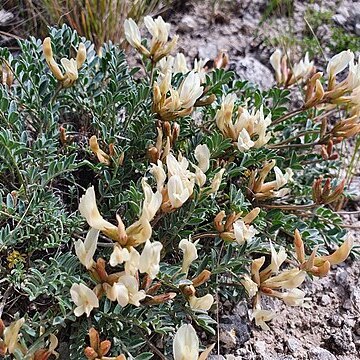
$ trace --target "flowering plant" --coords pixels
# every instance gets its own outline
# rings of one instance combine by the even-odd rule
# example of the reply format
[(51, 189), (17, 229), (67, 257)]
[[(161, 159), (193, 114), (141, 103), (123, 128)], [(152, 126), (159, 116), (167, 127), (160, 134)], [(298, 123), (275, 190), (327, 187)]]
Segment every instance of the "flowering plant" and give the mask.
[[(226, 298), (234, 304), (244, 298), (250, 298), (249, 317), (266, 330), (275, 313), (266, 308), (262, 299), (267, 296), (279, 298), (290, 306), (304, 306), (306, 293), (300, 289), (303, 282), (328, 274), (332, 265), (342, 262), (349, 256), (353, 243), (342, 228), (336, 210), (348, 195), (344, 190), (349, 177), (337, 177), (342, 161), (336, 150), (336, 145), (360, 132), (358, 99), (360, 81), (359, 66), (348, 51), (331, 58), (325, 77), (307, 57), (290, 70), (287, 59), (278, 51), (270, 58), (279, 86), (262, 92), (225, 69), (229, 59), (222, 53), (210, 65), (199, 58), (191, 68), (183, 55), (170, 56), (175, 51), (177, 38), (163, 19), (146, 17), (144, 21), (152, 39), (143, 39), (135, 22), (130, 19), (125, 22), (125, 34), (128, 41), (139, 53), (144, 63), (145, 77), (135, 80), (136, 69), (129, 69), (122, 52), (112, 44), (105, 44), (98, 56), (93, 45), (66, 27), (50, 30), (50, 36), (42, 42), (34, 39), (20, 42), (22, 52), (15, 59), (7, 49), (0, 49), (4, 81), (0, 88), (0, 116), (4, 124), (0, 129), (1, 184), (0, 247), (12, 260), (4, 270), (2, 285), (3, 302), (23, 305), (4, 307), (0, 329), (0, 351), (3, 356), (44, 360), (54, 355), (59, 340), (68, 344), (70, 359), (143, 359), (172, 357), (176, 360), (205, 359), (214, 348), (214, 312)], [(301, 107), (293, 109), (290, 91), (299, 83), (304, 87), (305, 97)], [(202, 329), (209, 335), (208, 347), (202, 352), (198, 334)], [(348, 67), (348, 77), (339, 83), (336, 75)], [(338, 117), (334, 125), (329, 119), (336, 112)]]

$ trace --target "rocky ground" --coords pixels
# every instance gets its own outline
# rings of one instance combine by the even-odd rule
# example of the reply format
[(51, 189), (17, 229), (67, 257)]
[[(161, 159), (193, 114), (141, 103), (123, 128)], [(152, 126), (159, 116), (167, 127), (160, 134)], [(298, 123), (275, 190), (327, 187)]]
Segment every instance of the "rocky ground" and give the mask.
[[(249, 326), (248, 308), (246, 303), (239, 304), (235, 309), (227, 309), (227, 303), (223, 304), (223, 314), (220, 326), (220, 354), (233, 354), (234, 357), (227, 355), (212, 355), (211, 360), (229, 359), (298, 360), (353, 360), (360, 359), (360, 289), (359, 284), (360, 262), (349, 260), (344, 264), (336, 267), (328, 277), (304, 284), (303, 288), (307, 293), (309, 308), (286, 307), (279, 301), (270, 301), (267, 307), (278, 309), (279, 316), (270, 323), (271, 331), (265, 332)], [(343, 27), (347, 32), (360, 35), (360, 6), (358, 2), (346, 1), (307, 2), (295, 1), (291, 18), (280, 15), (261, 23), (269, 2), (262, 0), (244, 0), (246, 1), (216, 2), (215, 8), (211, 4), (215, 2), (206, 1), (195, 4), (191, 2), (180, 10), (169, 14), (168, 20), (180, 37), (179, 48), (190, 60), (198, 57), (212, 59), (221, 51), (228, 52), (230, 59), (230, 68), (236, 71), (241, 78), (251, 81), (266, 89), (273, 85), (274, 78), (268, 62), (277, 38), (290, 33), (296, 38), (300, 38), (308, 26), (304, 20), (309, 8), (315, 11), (333, 11), (332, 20), (336, 26)], [(317, 28), (316, 35), (322, 46), (322, 58), (316, 59), (320, 69), (324, 64), (324, 59), (332, 56), (329, 46), (332, 42), (329, 25), (321, 25)], [(360, 246), (360, 220), (359, 205), (353, 202), (351, 210), (355, 213), (343, 215), (345, 222), (356, 239), (356, 244)], [(297, 58), (305, 53), (301, 42), (294, 45), (292, 55)], [(353, 187), (355, 191), (359, 191), (359, 182), (355, 181)]]

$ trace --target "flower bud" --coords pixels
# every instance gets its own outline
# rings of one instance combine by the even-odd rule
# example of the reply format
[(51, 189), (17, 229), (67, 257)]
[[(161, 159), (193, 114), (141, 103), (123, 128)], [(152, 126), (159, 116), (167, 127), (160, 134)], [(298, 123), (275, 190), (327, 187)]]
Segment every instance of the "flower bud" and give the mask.
[(296, 229), (295, 228), (294, 242), (296, 257), (300, 264), (304, 263), (305, 261), (305, 255), (304, 244), (299, 231)]
[(99, 356), (103, 356), (107, 354), (109, 351), (111, 347), (111, 342), (109, 340), (105, 340), (101, 342), (99, 348)]
[(192, 280), (193, 285), (195, 288), (203, 284), (209, 280), (211, 276), (211, 272), (205, 269), (205, 270), (202, 271), (197, 277)]
[(85, 355), (87, 359), (92, 360), (96, 359), (98, 356), (97, 352), (91, 347), (86, 347), (84, 351), (84, 355)]

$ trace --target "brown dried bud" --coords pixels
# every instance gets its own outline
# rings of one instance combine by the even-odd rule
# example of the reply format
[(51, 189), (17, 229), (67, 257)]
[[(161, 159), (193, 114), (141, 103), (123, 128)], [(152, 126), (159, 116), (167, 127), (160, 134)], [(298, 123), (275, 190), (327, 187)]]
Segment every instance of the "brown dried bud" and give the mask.
[(216, 96), (215, 94), (211, 94), (211, 95), (205, 98), (197, 100), (194, 105), (195, 107), (199, 107), (206, 106), (211, 104), (216, 100)]
[(209, 280), (211, 276), (211, 272), (205, 269), (205, 270), (202, 271), (197, 277), (192, 280), (193, 285), (195, 288), (202, 285), (203, 284)]
[(155, 284), (149, 288), (146, 292), (148, 295), (152, 295), (156, 293), (159, 288), (160, 288), (162, 284), (159, 282)]
[(182, 293), (186, 296), (191, 296), (195, 295), (196, 292), (194, 286), (192, 285), (186, 285), (181, 288)]
[(214, 60), (214, 68), (217, 69), (225, 69), (229, 63), (229, 57), (226, 51), (221, 51)]
[(7, 347), (5, 343), (3, 342), (5, 341), (0, 340), (0, 356), (5, 356), (7, 351)]
[(3, 333), (5, 329), (5, 325), (2, 319), (0, 319), (0, 337), (4, 336), (3, 335)]
[(246, 224), (251, 224), (254, 219), (258, 216), (260, 212), (260, 208), (256, 207), (257, 208), (252, 209), (246, 216), (242, 218), (242, 221)]
[(167, 121), (166, 120), (163, 124), (163, 127), (164, 133), (166, 137), (170, 137), (171, 135), (171, 126), (169, 122)]
[(40, 349), (35, 352), (33, 360), (48, 360), (49, 358), (52, 354), (52, 352), (51, 352), (46, 349)]
[(225, 217), (225, 211), (222, 210), (215, 216), (214, 221), (214, 226), (216, 230), (220, 233), (224, 232), (224, 229), (223, 220)]
[(123, 165), (124, 161), (125, 153), (123, 152), (122, 151), (118, 159), (118, 163), (121, 167)]
[(149, 148), (147, 152), (149, 157), (150, 161), (151, 162), (156, 164), (158, 159), (160, 159), (160, 155), (156, 147), (154, 146), (153, 146)]
[(172, 132), (171, 139), (173, 145), (176, 141), (180, 133), (180, 125), (178, 123), (174, 123), (172, 128)]
[(84, 351), (84, 355), (85, 355), (87, 359), (92, 360), (96, 359), (98, 356), (97, 352), (91, 347), (86, 347)]
[(126, 229), (124, 224), (121, 218), (118, 214), (116, 214), (116, 218), (118, 223), (118, 232), (119, 238), (118, 236), (118, 241), (120, 245), (125, 246), (128, 240), (128, 237), (126, 233)]
[(177, 294), (175, 292), (172, 292), (168, 293), (157, 295), (149, 299), (146, 299), (144, 302), (145, 305), (155, 305), (167, 302), (167, 301), (171, 300), (176, 297)]
[(96, 349), (94, 350), (98, 351), (100, 342), (100, 339), (98, 331), (94, 328), (90, 328), (88, 334), (89, 334), (90, 344), (91, 348)]
[(301, 265), (302, 264), (305, 262), (305, 255), (304, 244), (300, 233), (296, 228), (295, 230), (294, 241), (294, 245), (297, 259)]
[(331, 265), (329, 261), (325, 261), (321, 266), (313, 266), (308, 272), (315, 276), (319, 277), (323, 277), (327, 275), (329, 273)]
[(107, 354), (109, 351), (111, 347), (111, 342), (109, 340), (105, 340), (100, 343), (98, 354), (99, 352), (99, 356), (103, 356)]
[(106, 282), (108, 277), (108, 275), (105, 269), (106, 263), (104, 259), (100, 258), (98, 258), (95, 265), (95, 270), (97, 274), (102, 282)]

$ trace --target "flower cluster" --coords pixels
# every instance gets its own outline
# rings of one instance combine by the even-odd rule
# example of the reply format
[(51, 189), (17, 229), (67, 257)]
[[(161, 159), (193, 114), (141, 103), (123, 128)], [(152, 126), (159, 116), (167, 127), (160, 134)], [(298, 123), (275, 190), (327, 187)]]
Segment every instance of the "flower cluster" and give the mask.
[(234, 117), (234, 109), (237, 98), (235, 94), (228, 94), (223, 100), (221, 107), (217, 112), (215, 119), (217, 126), (223, 135), (235, 142), (238, 148), (242, 152), (247, 151), (251, 148), (259, 148), (267, 144), (271, 137), (271, 134), (266, 130), (271, 123), (271, 116), (270, 112), (265, 118), (264, 113), (262, 105), (259, 110), (253, 108), (250, 112), (247, 108), (239, 106), (235, 114), (235, 120)]
[[(279, 197), (283, 197), (289, 193), (289, 188), (284, 188), (285, 185), (293, 180), (293, 173), (290, 168), (286, 169), (284, 174), (275, 164), (276, 164), (275, 160), (272, 160), (265, 163), (261, 170), (253, 170), (251, 173), (248, 186), (249, 192), (249, 196), (258, 200), (265, 200), (270, 198)], [(275, 180), (264, 182), (272, 169), (274, 170), (275, 176)]]
[(265, 261), (265, 257), (261, 257), (252, 261), (251, 268), (251, 277), (247, 276), (243, 278), (242, 283), (250, 298), (254, 298), (252, 316), (256, 324), (266, 330), (270, 330), (266, 323), (276, 316), (275, 312), (268, 310), (262, 308), (261, 300), (261, 296), (266, 296), (275, 297), (282, 300), (286, 305), (293, 306), (304, 306), (305, 296), (305, 292), (298, 288), (305, 280), (307, 273), (320, 277), (325, 276), (329, 273), (331, 265), (335, 265), (344, 261), (348, 256), (353, 245), (353, 240), (350, 236), (344, 242), (333, 254), (326, 256), (316, 256), (317, 246), (306, 261), (304, 246), (300, 233), (296, 229), (294, 237), (294, 242), (295, 256), (297, 260), (296, 267), (288, 269), (280, 269), (287, 259), (287, 255), (284, 247), (280, 247), (278, 253), (271, 244), (271, 261), (269, 265), (264, 267)]
[(46, 61), (51, 71), (55, 77), (59, 82), (63, 88), (67, 88), (72, 86), (78, 78), (78, 71), (84, 63), (86, 59), (86, 49), (84, 44), (80, 42), (77, 52), (76, 59), (71, 58), (70, 60), (66, 58), (61, 58), (61, 64), (64, 70), (64, 73), (60, 68), (60, 67), (54, 58), (52, 49), (51, 40), (48, 36), (43, 42), (43, 53)]
[(19, 333), (21, 328), (25, 322), (25, 317), (12, 322), (9, 326), (5, 326), (2, 320), (0, 318), (0, 356), (4, 356), (8, 354), (20, 354), (30, 360), (47, 360), (54, 356), (58, 357), (59, 355), (55, 350), (58, 345), (58, 341), (57, 337), (53, 334), (49, 334), (48, 344), (46, 347), (43, 340), (42, 345), (35, 351), (30, 351), (22, 340), (20, 343), (20, 335)]
[[(166, 156), (167, 175), (160, 160), (150, 168), (150, 172), (156, 180), (156, 192), (153, 192), (145, 177), (141, 181), (144, 194), (144, 202), (139, 220), (126, 228), (120, 216), (117, 214), (117, 226), (109, 222), (102, 217), (97, 207), (94, 188), (90, 186), (79, 202), (79, 211), (91, 227), (84, 241), (78, 239), (75, 243), (76, 255), (89, 272), (97, 284), (93, 290), (81, 283), (72, 285), (71, 292), (72, 299), (77, 306), (74, 311), (76, 316), (80, 316), (85, 313), (89, 316), (92, 309), (99, 307), (99, 300), (104, 294), (110, 301), (116, 301), (123, 307), (129, 304), (140, 306), (141, 300), (150, 303), (165, 301), (172, 299), (176, 294), (171, 293), (159, 295), (153, 300), (151, 282), (158, 276), (162, 245), (159, 241), (150, 241), (152, 230), (151, 222), (159, 210), (165, 213), (172, 212), (179, 208), (192, 196), (196, 183), (201, 189), (207, 181), (205, 173), (210, 169), (210, 151), (206, 145), (197, 145), (194, 155), (198, 165), (190, 164), (195, 170), (195, 174), (189, 170), (189, 161), (180, 154), (178, 160), (170, 153)], [(106, 262), (100, 258), (95, 262), (93, 258), (97, 248), (98, 239), (100, 231), (115, 242), (109, 263), (113, 267), (123, 264), (124, 268), (122, 272), (109, 275), (105, 268)], [(182, 271), (187, 274), (191, 262), (197, 258), (195, 245), (187, 240), (183, 240), (179, 245), (184, 254)], [(196, 298), (194, 289), (191, 294), (187, 290), (187, 298), (191, 307), (195, 309), (209, 310), (213, 302), (213, 297), (209, 294), (202, 298)], [(207, 194), (217, 191), (220, 185), (224, 168), (215, 175)], [(145, 283), (139, 284), (139, 274), (145, 274), (146, 279)], [(198, 286), (205, 282), (197, 279), (193, 281)], [(141, 254), (135, 248), (144, 244)]]
[(287, 53), (283, 55), (282, 50), (278, 49), (270, 56), (270, 63), (275, 71), (275, 77), (278, 84), (282, 84), (286, 87), (290, 86), (300, 81), (306, 81), (313, 73), (315, 71), (314, 62), (309, 60), (309, 56), (307, 52), (305, 57), (298, 62), (293, 65), (294, 66), (289, 66), (288, 62), (288, 58)]
[(170, 42), (169, 40), (170, 24), (166, 23), (161, 16), (157, 17), (155, 20), (149, 16), (144, 17), (144, 23), (147, 29), (152, 36), (151, 43), (148, 48), (142, 45), (142, 41), (140, 31), (136, 23), (133, 19), (127, 19), (124, 24), (125, 32), (125, 36), (128, 42), (143, 55), (151, 59), (155, 63), (168, 55), (175, 47), (179, 36), (175, 35)]

